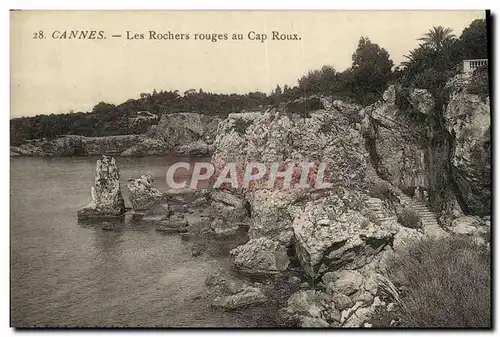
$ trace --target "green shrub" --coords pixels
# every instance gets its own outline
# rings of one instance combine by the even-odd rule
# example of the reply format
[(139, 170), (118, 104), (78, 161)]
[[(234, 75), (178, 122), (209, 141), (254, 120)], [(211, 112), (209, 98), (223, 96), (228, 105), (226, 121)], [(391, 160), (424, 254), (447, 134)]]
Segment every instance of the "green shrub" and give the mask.
[(402, 325), (408, 327), (429, 327), (433, 328), (456, 327), (491, 327), (490, 258), (490, 253), (485, 245), (479, 246), (469, 239), (461, 237), (451, 237), (444, 239), (430, 239), (417, 242), (403, 252), (389, 258), (387, 265), (387, 276), (399, 290), (398, 312)]
[(422, 227), (420, 215), (416, 212), (410, 209), (406, 208), (402, 210), (402, 211), (398, 216), (398, 222), (405, 227), (416, 229), (420, 228)]

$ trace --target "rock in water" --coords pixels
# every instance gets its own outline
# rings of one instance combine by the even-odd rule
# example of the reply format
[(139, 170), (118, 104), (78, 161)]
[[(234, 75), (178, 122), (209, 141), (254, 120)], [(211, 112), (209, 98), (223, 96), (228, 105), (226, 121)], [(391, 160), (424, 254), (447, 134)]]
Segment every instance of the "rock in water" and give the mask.
[(230, 252), (235, 267), (246, 273), (253, 274), (270, 274), (285, 271), (290, 263), (287, 253), (286, 248), (278, 242), (263, 237), (256, 239), (252, 239), (245, 244), (237, 247)]
[(103, 221), (101, 225), (102, 229), (105, 230), (114, 230), (115, 228), (114, 224), (107, 221)]
[(129, 196), (134, 211), (151, 209), (154, 205), (155, 206), (158, 202), (166, 199), (166, 194), (161, 192), (156, 188), (152, 184), (152, 177), (149, 175), (142, 175), (141, 178), (135, 179), (129, 179), (127, 186), (130, 193)]
[(97, 162), (96, 169), (95, 184), (91, 188), (92, 201), (77, 212), (78, 219), (82, 219), (91, 217), (108, 216), (115, 216), (123, 214), (125, 211), (125, 206), (120, 187), (119, 174), (119, 170), (113, 157), (103, 156)]
[(213, 302), (213, 306), (222, 308), (226, 310), (232, 310), (250, 306), (267, 302), (268, 298), (264, 295), (260, 289), (253, 287), (246, 287), (241, 291), (233, 295), (220, 297), (215, 298)]

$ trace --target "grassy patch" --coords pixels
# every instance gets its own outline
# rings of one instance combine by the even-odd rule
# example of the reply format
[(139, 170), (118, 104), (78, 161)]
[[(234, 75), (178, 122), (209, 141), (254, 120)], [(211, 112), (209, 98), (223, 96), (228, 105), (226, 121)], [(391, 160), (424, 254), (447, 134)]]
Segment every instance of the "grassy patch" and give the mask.
[(404, 326), (411, 327), (491, 327), (490, 315), (491, 311), (490, 282), (490, 255), (486, 246), (479, 246), (469, 239), (458, 237), (443, 239), (431, 239), (419, 241), (404, 252), (394, 256), (388, 261), (388, 277), (400, 291), (398, 313)]

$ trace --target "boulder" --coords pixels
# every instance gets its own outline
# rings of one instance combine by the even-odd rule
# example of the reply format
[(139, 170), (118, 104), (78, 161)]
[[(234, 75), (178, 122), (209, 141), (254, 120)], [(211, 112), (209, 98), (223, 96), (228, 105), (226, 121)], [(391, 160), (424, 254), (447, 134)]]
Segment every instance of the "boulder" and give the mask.
[(95, 183), (91, 188), (91, 193), (92, 201), (80, 210), (79, 210), (77, 215), (79, 219), (104, 216), (117, 216), (123, 214), (125, 211), (125, 206), (120, 187), (120, 180), (119, 170), (113, 157), (103, 156), (97, 162), (96, 168)]
[(362, 204), (357, 196), (347, 190), (342, 190), (338, 193), (324, 198), (308, 202), (303, 212), (294, 219), (293, 226), (295, 238), (295, 249), (299, 260), (306, 273), (315, 278), (328, 270), (345, 269), (353, 269), (361, 267), (372, 260), (375, 255), (383, 249), (386, 245), (391, 244), (397, 229), (391, 223), (383, 222), (373, 222), (362, 214)]
[(266, 238), (250, 239), (245, 245), (238, 246), (230, 252), (234, 266), (244, 272), (251, 274), (269, 274), (281, 272), (286, 270), (290, 262), (288, 257), (286, 248), (278, 242)]
[(395, 104), (396, 100), (396, 89), (395, 85), (390, 85), (384, 92), (382, 98), (385, 102), (391, 104)]
[(216, 236), (221, 237), (231, 236), (237, 233), (240, 227), (238, 224), (236, 224), (229, 222), (223, 220), (219, 218), (216, 218), (211, 222), (210, 227)]
[(288, 206), (297, 198), (297, 194), (291, 190), (266, 190), (262, 189), (254, 192), (248, 197), (251, 211), (251, 219), (249, 231), (249, 237), (254, 238), (265, 237), (278, 242), (286, 246), (291, 244), (293, 236), (292, 222), (293, 220), (288, 210)]
[(231, 193), (224, 191), (215, 191), (210, 194), (211, 203), (210, 212), (211, 217), (215, 219), (220, 219), (224, 221), (232, 224), (236, 224), (241, 223), (246, 221), (247, 215), (248, 210), (246, 201)]
[(129, 179), (127, 186), (129, 193), (129, 197), (132, 207), (135, 211), (146, 210), (150, 209), (154, 206), (161, 201), (164, 201), (168, 196), (164, 193), (160, 192), (157, 188), (153, 187), (152, 183), (153, 183), (151, 175), (143, 175), (137, 179)]
[(281, 309), (281, 313), (284, 319), (290, 321), (298, 321), (300, 327), (326, 327), (330, 326), (329, 322), (340, 321), (340, 312), (335, 307), (328, 295), (320, 291), (312, 290), (300, 290), (290, 296), (285, 307)]
[(125, 149), (121, 152), (121, 156), (138, 156), (136, 157), (145, 156), (153, 156), (164, 155), (170, 151), (168, 145), (163, 140), (144, 136), (135, 143), (135, 144)]
[(340, 293), (333, 293), (332, 298), (336, 308), (341, 311), (349, 308), (353, 306), (354, 304), (350, 297), (344, 294)]
[(338, 293), (349, 296), (358, 291), (363, 283), (363, 277), (358, 271), (344, 270), (333, 272), (328, 272), (323, 275), (323, 281), (327, 286), (327, 293)]

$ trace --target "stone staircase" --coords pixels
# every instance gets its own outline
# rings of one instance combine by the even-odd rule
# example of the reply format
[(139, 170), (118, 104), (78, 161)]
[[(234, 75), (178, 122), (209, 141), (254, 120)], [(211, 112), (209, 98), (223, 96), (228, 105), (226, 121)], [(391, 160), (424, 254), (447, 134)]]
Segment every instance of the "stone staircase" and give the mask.
[(393, 224), (397, 222), (397, 217), (395, 216), (388, 216), (386, 212), (384, 212), (384, 210), (383, 201), (377, 198), (374, 198), (370, 197), (364, 201), (368, 209), (373, 212), (378, 220), (383, 225), (389, 225)]
[(401, 204), (418, 213), (421, 219), (424, 233), (425, 233), (433, 237), (439, 237), (446, 236), (447, 232), (445, 231), (439, 226), (435, 212), (430, 211), (428, 207), (423, 203), (412, 198), (404, 194), (400, 189), (396, 188), (395, 191), (400, 200)]
[[(443, 237), (449, 234), (438, 225), (436, 214), (429, 209), (425, 204), (406, 195), (398, 188), (391, 185), (393, 190), (402, 204), (418, 213), (422, 220), (423, 232), (432, 237)], [(366, 204), (369, 209), (374, 212), (377, 217), (383, 224), (391, 222), (392, 223), (397, 222), (397, 216), (388, 216), (383, 210), (383, 202), (379, 199), (370, 197), (366, 200)], [(366, 172), (366, 177), (377, 184), (390, 184), (382, 178), (380, 178), (371, 164), (368, 164)]]

